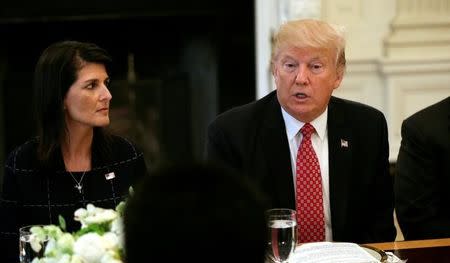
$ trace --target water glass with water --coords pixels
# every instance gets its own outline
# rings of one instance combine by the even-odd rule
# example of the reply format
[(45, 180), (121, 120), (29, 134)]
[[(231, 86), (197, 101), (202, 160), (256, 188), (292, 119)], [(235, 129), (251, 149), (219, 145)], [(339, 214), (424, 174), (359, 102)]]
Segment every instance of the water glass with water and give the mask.
[[(45, 247), (47, 240), (36, 242), (36, 236), (32, 233), (31, 228), (38, 226), (39, 225), (31, 225), (29, 226), (24, 226), (19, 229), (19, 253), (20, 263), (28, 263), (32, 262), (35, 257), (43, 257)], [(32, 247), (32, 243), (33, 241), (35, 246), (41, 247), (40, 251), (36, 252)]]
[(276, 209), (271, 209), (266, 211), (266, 217), (268, 228), (267, 249), (267, 254), (270, 260), (278, 263), (283, 262), (281, 263), (287, 262), (291, 256), (294, 252), (297, 242), (297, 230), (296, 211), (291, 209), (281, 208)]

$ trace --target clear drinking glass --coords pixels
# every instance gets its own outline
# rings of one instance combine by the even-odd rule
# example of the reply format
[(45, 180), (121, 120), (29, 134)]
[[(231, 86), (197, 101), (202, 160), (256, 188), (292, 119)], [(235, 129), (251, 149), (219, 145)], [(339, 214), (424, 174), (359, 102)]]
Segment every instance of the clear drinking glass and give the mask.
[[(19, 253), (20, 263), (30, 263), (36, 257), (43, 257), (44, 252), (46, 244), (48, 239), (42, 240), (44, 241), (37, 240), (35, 235), (31, 231), (31, 227), (43, 227), (40, 225), (31, 225), (29, 226), (24, 226), (19, 229)], [(32, 247), (32, 242), (34, 242), (34, 246), (41, 247), (40, 251), (36, 252)]]
[(280, 208), (278, 209), (271, 209), (266, 211), (266, 216), (267, 224), (269, 228), (268, 232), (267, 247), (267, 254), (270, 259), (271, 260), (278, 263), (283, 262), (288, 262), (289, 259), (294, 252), (297, 242), (297, 232), (296, 211), (291, 209)]

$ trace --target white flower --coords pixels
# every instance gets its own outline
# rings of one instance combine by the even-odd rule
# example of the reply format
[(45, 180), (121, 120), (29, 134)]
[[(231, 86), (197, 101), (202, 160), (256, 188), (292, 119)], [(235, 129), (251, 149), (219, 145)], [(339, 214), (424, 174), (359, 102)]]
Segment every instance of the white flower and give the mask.
[(123, 218), (121, 217), (117, 217), (116, 219), (112, 221), (111, 226), (111, 232), (118, 234), (116, 235), (121, 235), (123, 232)]
[(74, 216), (76, 220), (82, 218), (84, 218), (88, 216), (88, 212), (87, 210), (83, 208), (81, 208), (77, 209), (74, 213)]
[(104, 244), (106, 249), (109, 250), (114, 250), (119, 249), (119, 239), (117, 235), (113, 233), (109, 232), (110, 233), (105, 233), (102, 238), (103, 238)]
[(119, 247), (122, 248), (124, 247), (124, 227), (123, 218), (121, 217), (117, 217), (111, 224), (111, 232), (115, 234), (116, 234), (119, 243)]
[(42, 248), (42, 242), (38, 237), (37, 235), (31, 234), (29, 238), (29, 241), (32, 249), (36, 252), (40, 251)]
[(61, 251), (68, 252), (72, 252), (73, 245), (74, 245), (75, 241), (74, 237), (71, 234), (67, 233), (62, 234), (60, 237), (57, 241), (57, 246)]
[(101, 236), (96, 233), (87, 233), (79, 238), (74, 245), (74, 254), (79, 256), (87, 263), (95, 263), (100, 262), (101, 258), (106, 252), (106, 246), (109, 244), (105, 244), (105, 240)]
[(84, 263), (82, 258), (81, 257), (77, 255), (73, 255), (71, 258), (71, 263)]
[[(91, 204), (87, 205), (86, 209), (82, 208), (78, 209), (74, 214), (76, 220), (82, 222), (82, 228), (77, 232), (72, 234), (63, 231), (59, 226), (52, 225), (31, 229), (37, 244), (42, 243), (42, 241), (48, 241), (45, 247), (44, 257), (39, 259), (35, 258), (32, 263), (122, 263), (124, 235), (123, 232), (123, 219), (122, 219), (124, 203), (123, 202), (117, 206), (116, 210), (99, 208)], [(36, 251), (40, 251), (42, 247), (35, 246)], [(65, 223), (63, 219), (61, 225), (64, 228)]]
[(75, 211), (75, 220), (79, 221), (82, 223), (82, 227), (87, 227), (88, 225), (95, 224), (99, 224), (111, 222), (119, 216), (117, 212), (112, 209), (105, 209), (96, 207), (92, 204), (88, 204), (86, 209), (82, 208), (79, 209)]
[(119, 259), (118, 259), (116, 255), (110, 253), (106, 253), (101, 259), (100, 263), (121, 263), (123, 262)]

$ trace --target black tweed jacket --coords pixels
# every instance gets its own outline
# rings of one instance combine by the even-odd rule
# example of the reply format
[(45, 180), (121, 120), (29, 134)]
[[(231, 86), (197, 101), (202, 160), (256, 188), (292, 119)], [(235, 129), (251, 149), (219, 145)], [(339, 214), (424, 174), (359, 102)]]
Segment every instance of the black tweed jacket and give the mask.
[[(72, 175), (65, 170), (64, 162), (60, 151), (56, 151), (50, 161), (53, 166), (44, 168), (36, 159), (37, 140), (33, 139), (25, 143), (9, 154), (6, 163), (2, 194), (0, 200), (0, 262), (18, 262), (19, 249), (18, 230), (20, 226), (35, 224), (58, 224), (58, 215), (63, 216), (66, 221), (68, 231), (77, 230), (80, 226), (78, 222), (74, 221), (73, 215), (75, 210), (90, 203), (102, 208), (113, 208), (128, 196), (130, 186), (137, 182), (140, 177), (148, 173), (142, 152), (131, 142), (121, 137), (112, 136), (109, 145), (111, 149), (109, 156), (102, 156), (101, 151), (96, 151), (95, 136), (93, 145), (92, 162), (92, 170), (86, 172), (81, 182), (82, 188), (81, 193), (76, 187), (76, 182), (81, 180), (84, 172), (72, 172)], [(105, 175), (114, 172), (114, 178), (107, 179)]]

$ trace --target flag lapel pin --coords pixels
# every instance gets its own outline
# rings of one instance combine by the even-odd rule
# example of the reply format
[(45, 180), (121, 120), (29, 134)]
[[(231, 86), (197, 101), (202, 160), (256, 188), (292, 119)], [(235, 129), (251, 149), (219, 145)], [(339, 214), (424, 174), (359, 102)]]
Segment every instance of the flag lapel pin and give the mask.
[(115, 176), (114, 172), (110, 172), (106, 174), (105, 175), (106, 180), (110, 180), (114, 178), (115, 178)]
[(342, 140), (341, 138), (340, 143), (341, 148), (348, 148), (348, 141), (343, 139)]

